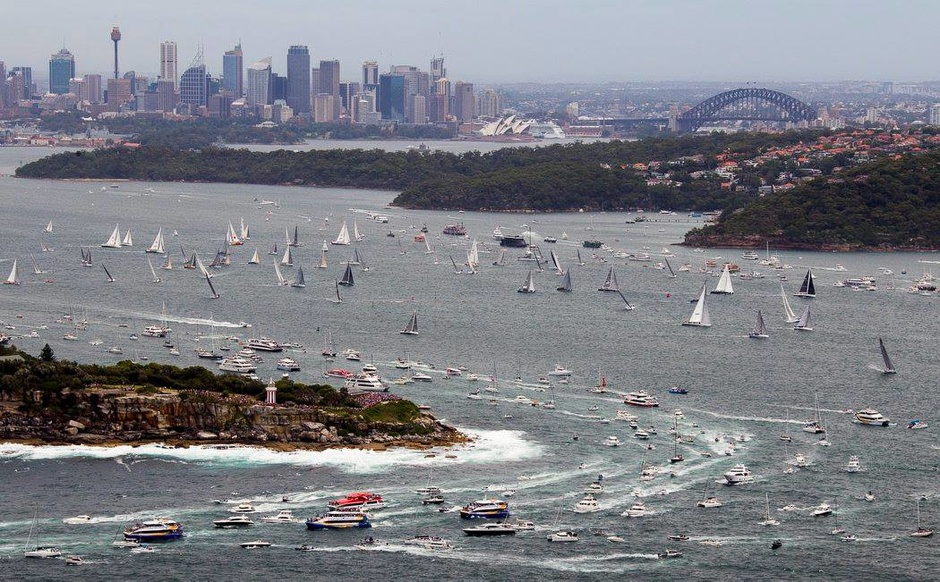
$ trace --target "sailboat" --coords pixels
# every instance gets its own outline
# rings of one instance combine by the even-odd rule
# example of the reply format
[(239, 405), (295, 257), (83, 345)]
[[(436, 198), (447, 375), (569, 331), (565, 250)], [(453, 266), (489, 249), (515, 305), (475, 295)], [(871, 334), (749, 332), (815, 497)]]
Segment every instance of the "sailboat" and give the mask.
[(4, 284), (13, 285), (19, 284), (17, 262), (14, 258), (12, 266), (11, 271), (8, 277), (4, 282)]
[(121, 246), (133, 246), (133, 241), (130, 229), (128, 229), (121, 243)]
[(455, 261), (452, 256), (450, 258), (453, 266), (454, 272), (455, 274), (459, 274), (463, 273), (463, 270), (458, 267)]
[(497, 260), (493, 262), (493, 266), (505, 266), (506, 264), (506, 254), (505, 250), (501, 250), (499, 256)]
[(418, 330), (417, 315), (415, 310), (413, 313), (406, 326), (403, 330), (400, 331), (400, 334), (409, 335), (418, 335)]
[(352, 270), (350, 265), (347, 264), (346, 269), (342, 278), (339, 282), (340, 285), (349, 286), (354, 286), (354, 279)]
[(82, 266), (87, 267), (92, 267), (92, 260), (90, 251), (80, 247), (81, 257), (81, 262)]
[(535, 293), (536, 289), (534, 284), (533, 271), (529, 270), (528, 276), (524, 285), (517, 290), (520, 293)]
[(893, 364), (888, 355), (884, 345), (883, 340), (879, 337), (879, 345), (884, 364), (884, 368), (881, 373), (888, 374), (893, 374), (897, 372)]
[[(567, 292), (571, 292), (573, 290), (570, 272), (570, 269), (564, 271), (564, 277), (562, 281), (561, 285), (556, 288), (557, 291)], [(554, 254), (554, 251), (551, 252)]]
[(324, 350), (321, 354), (328, 359), (336, 358), (336, 353), (332, 337), (332, 333), (330, 330), (328, 333), (328, 337), (326, 346)]
[(285, 286), (289, 284), (287, 280), (283, 276), (279, 268), (278, 263), (274, 262), (274, 267), (277, 280), (277, 284), (281, 286)]
[(239, 238), (230, 220), (228, 227), (227, 240), (228, 245), (233, 246), (238, 246), (244, 244)]
[(577, 264), (580, 266), (584, 266), (585, 264), (580, 254), (580, 249), (576, 250), (577, 260)]
[(32, 254), (30, 256), (33, 266), (33, 272), (38, 275), (43, 274), (43, 272), (38, 263)]
[(618, 292), (619, 288), (615, 272), (611, 266), (605, 280), (602, 286), (597, 291), (614, 292)]
[(243, 217), (240, 220), (240, 232), (242, 241), (250, 239), (250, 233), (249, 228), (246, 224)]
[(814, 283), (814, 279), (811, 269), (807, 271), (800, 288), (797, 292), (792, 295), (799, 297), (815, 298), (816, 295)]
[(471, 273), (476, 273), (479, 265), (479, 257), (478, 244), (476, 240), (474, 239), (471, 244), (471, 246), (467, 254), (467, 265), (470, 269)]
[(291, 251), (291, 247), (287, 246), (280, 262), (281, 266), (292, 266), (293, 264), (292, 256)]
[(664, 258), (664, 262), (669, 272), (668, 278), (676, 278), (676, 274), (672, 268), (668, 260), (668, 258)]
[(826, 431), (821, 421), (818, 403), (818, 393), (814, 393), (814, 397), (815, 419), (805, 424), (802, 430), (809, 433), (816, 434), (826, 433)]
[(766, 332), (765, 324), (760, 309), (757, 312), (757, 318), (754, 329), (748, 334), (748, 338), (759, 339), (765, 339), (769, 337), (769, 336)]
[(249, 259), (248, 264), (261, 264), (261, 261), (258, 249), (256, 248), (251, 258)]
[(154, 283), (158, 283), (162, 281), (161, 280), (157, 275), (154, 267), (149, 257), (148, 258), (148, 264), (150, 268), (152, 274), (153, 280)]
[(299, 231), (297, 226), (295, 225), (294, 231), (293, 233), (293, 237), (288, 240), (288, 245), (294, 247), (299, 247), (303, 245), (299, 240)]
[(682, 325), (689, 326), (711, 327), (709, 312), (706, 305), (707, 289), (707, 283), (704, 284), (692, 314), (688, 320), (682, 323)]
[(779, 436), (780, 440), (787, 442), (792, 442), (792, 437), (790, 433), (789, 410), (788, 408), (786, 417), (785, 432)]
[(676, 463), (684, 461), (684, 456), (678, 453), (678, 444), (681, 439), (681, 437), (678, 431), (678, 416), (673, 415), (674, 421), (674, 436), (674, 454), (672, 458), (670, 458), (670, 463)]
[(341, 228), (335, 240), (332, 241), (332, 244), (337, 245), (349, 245), (351, 241), (347, 226), (345, 219), (341, 226)]
[(730, 272), (730, 268), (729, 264), (725, 264), (722, 270), (717, 286), (711, 293), (716, 294), (733, 294), (733, 290)]
[(274, 243), (274, 244), (271, 251), (269, 251), (268, 255), (273, 255), (275, 256), (279, 254), (277, 243)]
[(216, 299), (218, 299), (220, 296), (215, 289), (207, 272), (206, 275), (206, 280), (210, 289), (211, 293), (211, 298)]
[(341, 298), (339, 290), (339, 282), (335, 280), (334, 279), (335, 289), (335, 299), (332, 301), (335, 303), (342, 303), (343, 301)]
[(781, 283), (780, 287), (781, 295), (785, 312), (785, 315), (787, 323), (795, 323), (799, 321), (799, 317), (796, 316), (789, 303), (785, 292)]
[(115, 280), (108, 270), (106, 266), (102, 265), (103, 268), (105, 272), (109, 282), (114, 282)]
[(318, 268), (323, 269), (324, 269), (328, 268), (326, 251), (321, 249), (320, 258), (319, 265), (318, 263)]
[(769, 503), (769, 496), (765, 491), (765, 511), (764, 520), (760, 522), (760, 525), (769, 526), (774, 526), (779, 525), (779, 521), (771, 517)]
[(162, 228), (160, 228), (153, 242), (149, 248), (145, 252), (150, 253), (154, 253), (165, 254), (164, 236), (163, 238)]
[(917, 513), (916, 512), (917, 520), (917, 529), (909, 534), (910, 537), (928, 537), (933, 535), (933, 529), (926, 528), (921, 525), (919, 505), (919, 498), (916, 503)]
[(360, 234), (357, 224), (356, 220), (354, 218), (353, 229), (353, 238), (357, 241), (362, 241), (364, 238), (364, 236)]
[(119, 226), (120, 225), (116, 225), (114, 230), (109, 238), (105, 243), (101, 244), (101, 247), (106, 248), (121, 248), (121, 242)]
[(625, 310), (630, 311), (635, 310), (635, 306), (629, 302), (623, 294), (623, 293), (618, 290), (618, 294), (621, 298), (623, 301), (625, 305)]
[(811, 319), (810, 307), (811, 306), (807, 305), (804, 310), (794, 328), (795, 330), (802, 331), (813, 331)]
[(33, 531), (37, 523), (37, 515), (34, 515), (34, 518), (30, 528), (23, 554), (26, 558), (56, 558), (61, 557), (62, 553), (59, 549), (51, 546), (44, 546), (38, 545), (34, 548), (30, 550), (30, 543), (33, 533)]
[(53, 231), (53, 222), (51, 219), (43, 231), (46, 233), (52, 233)]
[(290, 283), (290, 287), (301, 288), (305, 288), (305, 282), (302, 267), (303, 266), (299, 266), (294, 281)]
[(565, 275), (565, 270), (561, 266), (557, 254), (553, 248), (550, 252), (550, 257), (552, 265), (558, 275)]
[(167, 270), (171, 270), (173, 269), (173, 265), (171, 257), (168, 253), (165, 258), (165, 262), (164, 263), (161, 267), (161, 269)]
[(209, 278), (213, 277), (202, 262), (200, 258), (196, 254), (194, 250), (193, 257), (193, 261), (196, 268), (204, 275)]

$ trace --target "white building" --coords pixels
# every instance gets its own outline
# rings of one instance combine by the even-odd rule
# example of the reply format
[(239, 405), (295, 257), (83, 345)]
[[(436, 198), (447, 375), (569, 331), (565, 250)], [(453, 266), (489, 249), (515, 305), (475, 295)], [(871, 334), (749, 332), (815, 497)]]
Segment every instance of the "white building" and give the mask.
[(161, 44), (160, 51), (160, 78), (166, 80), (172, 80), (174, 84), (174, 91), (179, 89), (178, 65), (177, 48), (177, 43), (172, 41), (165, 41)]

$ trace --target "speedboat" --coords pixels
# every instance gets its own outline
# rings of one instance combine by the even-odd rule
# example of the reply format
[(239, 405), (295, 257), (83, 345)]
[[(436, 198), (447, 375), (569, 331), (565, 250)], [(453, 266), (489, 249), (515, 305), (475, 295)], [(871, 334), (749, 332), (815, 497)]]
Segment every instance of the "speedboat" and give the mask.
[(247, 549), (265, 548), (272, 546), (271, 542), (263, 540), (252, 540), (254, 541), (244, 542), (239, 544), (242, 548)]
[(570, 376), (574, 373), (572, 371), (559, 364), (554, 367), (554, 369), (547, 374), (550, 376)]
[(134, 540), (140, 542), (170, 541), (183, 538), (184, 533), (182, 524), (168, 518), (157, 518), (157, 519), (145, 521), (142, 523), (135, 524), (124, 531), (123, 533), (125, 540)]
[(724, 474), (724, 476), (728, 485), (735, 485), (753, 482), (753, 477), (749, 469), (743, 464), (736, 465), (730, 470)]
[(353, 361), (361, 361), (361, 354), (359, 351), (352, 348), (348, 348), (342, 352), (346, 360)]
[(276, 369), (286, 371), (298, 371), (301, 369), (299, 364), (292, 358), (288, 357), (285, 357), (278, 360), (276, 364)]
[(517, 531), (517, 527), (511, 524), (503, 522), (496, 523), (484, 523), (462, 529), (467, 536), (475, 537), (492, 536), (515, 535)]
[(857, 472), (860, 470), (860, 466), (859, 457), (856, 455), (851, 455), (848, 462), (846, 466), (846, 472)]
[(66, 565), (82, 565), (86, 563), (84, 559), (80, 556), (76, 555), (68, 555), (65, 560)]
[(674, 541), (687, 541), (691, 538), (687, 535), (683, 534), (672, 534), (668, 536), (668, 539)]
[(595, 498), (590, 494), (586, 494), (575, 506), (573, 510), (576, 513), (591, 513), (599, 511), (600, 508)]
[(466, 519), (486, 518), (499, 519), (503, 519), (509, 515), (509, 507), (507, 502), (496, 499), (484, 499), (470, 503), (460, 509), (460, 517)]
[(644, 504), (638, 499), (631, 507), (624, 511), (621, 515), (627, 517), (642, 517), (646, 515), (646, 509)]
[(675, 386), (668, 389), (669, 394), (685, 395), (689, 393), (688, 389), (681, 387)]
[(644, 391), (630, 392), (624, 400), (624, 403), (629, 405), (643, 407), (658, 407), (659, 405), (657, 399)]
[(444, 503), (445, 499), (442, 494), (436, 494), (434, 495), (430, 495), (422, 499), (422, 504), (425, 505), (433, 504), (434, 505), (438, 505)]
[(273, 516), (264, 517), (260, 520), (265, 523), (296, 523), (301, 521), (293, 515), (290, 509), (278, 511), (280, 512)]
[(355, 373), (341, 368), (331, 369), (323, 373), (325, 377), (337, 378), (347, 380), (355, 377)]
[(91, 522), (91, 517), (87, 515), (78, 515), (78, 516), (66, 518), (63, 519), (63, 523), (67, 524), (72, 525), (86, 524)]
[(889, 420), (876, 410), (872, 409), (864, 409), (855, 413), (855, 417), (858, 422), (866, 425), (889, 426)]
[(660, 559), (671, 559), (683, 557), (683, 553), (681, 551), (670, 549), (666, 549), (664, 553), (659, 553), (658, 555)]
[(853, 534), (847, 534), (845, 535), (844, 535), (840, 538), (842, 542), (853, 542), (858, 541), (857, 535)]
[(621, 442), (617, 436), (611, 435), (606, 438), (603, 444), (606, 446), (615, 447), (620, 446)]
[(254, 522), (246, 515), (241, 514), (213, 521), (213, 525), (217, 528), (226, 529), (230, 529), (253, 526)]
[(576, 532), (570, 531), (562, 530), (564, 531), (558, 531), (547, 535), (546, 539), (551, 542), (575, 542), (579, 540)]
[(419, 536), (414, 536), (403, 541), (405, 545), (417, 546), (432, 550), (449, 550), (454, 548), (447, 539), (438, 536), (418, 535)]
[(832, 509), (830, 505), (823, 503), (818, 506), (813, 510), (811, 515), (815, 517), (827, 516), (832, 514)]
[(604, 492), (604, 488), (600, 481), (594, 481), (584, 489), (584, 493), (595, 495), (599, 494)]
[(305, 523), (308, 530), (336, 529), (365, 528), (373, 527), (366, 514), (343, 511), (329, 511), (326, 515), (308, 518)]
[(250, 513), (254, 513), (258, 510), (249, 503), (241, 503), (228, 510), (232, 513), (245, 514)]
[(716, 508), (722, 506), (722, 504), (717, 497), (711, 496), (697, 502), (697, 506), (703, 508)]
[(415, 381), (430, 382), (433, 380), (433, 377), (427, 374), (420, 372), (412, 372), (411, 379)]

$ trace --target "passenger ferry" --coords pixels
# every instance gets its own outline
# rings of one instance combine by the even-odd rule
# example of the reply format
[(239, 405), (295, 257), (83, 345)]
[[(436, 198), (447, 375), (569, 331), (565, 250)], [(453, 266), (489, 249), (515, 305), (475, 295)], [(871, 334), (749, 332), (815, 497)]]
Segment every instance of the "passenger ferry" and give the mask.
[(460, 517), (465, 519), (488, 518), (502, 519), (509, 516), (509, 507), (507, 502), (496, 499), (485, 499), (473, 502), (463, 507), (460, 511)]
[(367, 515), (363, 513), (359, 513), (339, 511), (331, 511), (323, 516), (317, 516), (309, 518), (305, 521), (307, 529), (312, 530), (335, 529), (368, 528), (373, 527)]
[(263, 338), (252, 338), (248, 340), (248, 347), (257, 350), (275, 352), (279, 352), (283, 350), (282, 346), (277, 341), (267, 338), (261, 337)]
[(128, 540), (140, 542), (150, 542), (169, 541), (180, 539), (184, 536), (183, 525), (168, 518), (158, 518), (151, 520), (136, 524), (127, 529), (123, 532), (124, 538)]

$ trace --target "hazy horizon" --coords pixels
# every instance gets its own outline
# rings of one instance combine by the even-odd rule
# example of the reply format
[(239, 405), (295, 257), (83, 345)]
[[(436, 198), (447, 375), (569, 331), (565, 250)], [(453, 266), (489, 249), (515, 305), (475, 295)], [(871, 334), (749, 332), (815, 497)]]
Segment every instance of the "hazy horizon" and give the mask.
[[(4, 8), (5, 32), (0, 57), (7, 67), (32, 66), (35, 79), (47, 78), (49, 57), (64, 46), (75, 56), (77, 76), (94, 72), (109, 76), (113, 70), (112, 26), (119, 26), (123, 35), (119, 45), (121, 73), (131, 70), (154, 79), (159, 74), (159, 44), (168, 39), (178, 43), (179, 73), (188, 68), (201, 45), (207, 70), (215, 77), (221, 74), (222, 53), (241, 41), (245, 67), (270, 55), (275, 73), (286, 76), (286, 53), (290, 44), (308, 45), (313, 67), (321, 60), (340, 59), (342, 80), (360, 80), (362, 61), (376, 60), (382, 73), (392, 65), (413, 65), (427, 71), (431, 57), (443, 55), (449, 79), (478, 83), (741, 82), (768, 84), (787, 82), (900, 81), (914, 82), (940, 79), (933, 62), (940, 51), (940, 39), (932, 27), (940, 18), (940, 2), (904, 0), (890, 4), (844, 0), (694, 1), (585, 0), (579, 3), (559, 0), (481, 0), (469, 6), (423, 0), (401, 0), (391, 3), (356, 0), (340, 3), (275, 0), (265, 3), (231, 0), (205, 8), (176, 0), (125, 7), (120, 5), (82, 11), (73, 3), (53, 0), (40, 4), (15, 3)], [(15, 26), (33, 21), (42, 26)], [(82, 7), (104, 4), (93, 0)]]

